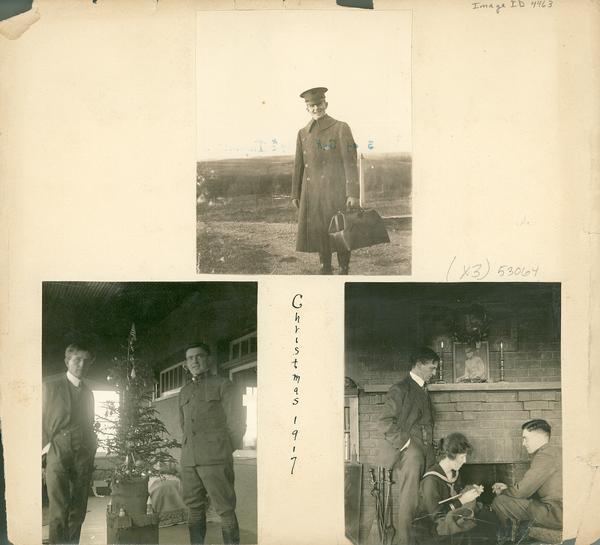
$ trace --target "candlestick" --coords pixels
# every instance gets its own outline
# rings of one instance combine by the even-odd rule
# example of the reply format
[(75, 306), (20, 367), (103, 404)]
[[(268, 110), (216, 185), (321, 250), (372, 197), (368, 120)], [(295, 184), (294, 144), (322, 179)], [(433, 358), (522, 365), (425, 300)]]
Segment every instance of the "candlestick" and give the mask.
[(439, 378), (437, 382), (440, 383), (445, 383), (444, 379), (443, 368), (443, 355), (444, 343), (445, 342), (441, 341), (440, 346), (440, 352), (439, 357), (440, 355), (439, 368)]
[(504, 358), (503, 345), (503, 341), (500, 341), (500, 382), (504, 382), (505, 381), (504, 372)]

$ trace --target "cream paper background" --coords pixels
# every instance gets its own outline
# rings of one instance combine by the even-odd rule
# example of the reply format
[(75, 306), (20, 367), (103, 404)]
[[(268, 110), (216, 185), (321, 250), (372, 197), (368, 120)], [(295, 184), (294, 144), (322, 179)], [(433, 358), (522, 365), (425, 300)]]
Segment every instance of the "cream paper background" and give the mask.
[[(246, 276), (195, 276), (195, 206), (196, 114), (195, 78), (211, 78), (195, 71), (196, 9), (344, 9), (329, 1), (207, 2), (188, 0), (39, 0), (40, 20), (13, 42), (0, 37), (0, 153), (2, 245), (0, 325), (2, 428), (6, 444), (9, 532), (15, 545), (41, 542), (40, 474), (41, 316), (41, 282), (45, 280), (256, 280)], [(444, 281), (453, 256), (459, 266), (488, 258), (496, 265), (540, 265), (539, 281), (562, 281), (562, 336), (565, 538), (579, 536), (577, 543), (587, 545), (600, 538), (598, 465), (599, 365), (597, 284), (600, 224), (598, 215), (599, 3), (587, 0), (554, 1), (553, 8), (473, 10), (470, 1), (376, 1), (376, 9), (413, 9), (413, 149), (414, 173), (413, 277), (371, 279), (377, 281)], [(261, 544), (343, 544), (342, 396), (343, 392), (343, 278), (259, 277), (259, 540)], [(291, 296), (303, 292), (300, 427), (296, 475), (289, 475), (292, 421), (290, 363), (294, 342)], [(385, 70), (394, 59), (378, 59)]]

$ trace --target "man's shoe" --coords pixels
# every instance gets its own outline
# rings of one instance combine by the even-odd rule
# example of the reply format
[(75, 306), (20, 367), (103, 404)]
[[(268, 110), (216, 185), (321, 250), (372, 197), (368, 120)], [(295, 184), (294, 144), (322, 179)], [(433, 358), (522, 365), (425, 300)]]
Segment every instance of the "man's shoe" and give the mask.
[(338, 274), (341, 275), (348, 275), (349, 273), (349, 267), (342, 267), (339, 272)]
[(333, 272), (331, 266), (329, 266), (321, 265), (319, 272), (320, 275), (329, 275), (333, 274)]

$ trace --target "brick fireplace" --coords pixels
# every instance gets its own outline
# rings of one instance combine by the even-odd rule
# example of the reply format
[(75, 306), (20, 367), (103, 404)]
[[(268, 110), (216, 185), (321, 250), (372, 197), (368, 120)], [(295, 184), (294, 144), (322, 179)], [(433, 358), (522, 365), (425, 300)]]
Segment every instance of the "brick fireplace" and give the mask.
[[(511, 463), (529, 460), (521, 445), (521, 423), (533, 418), (543, 418), (551, 424), (553, 429), (552, 443), (561, 444), (561, 400), (560, 383), (516, 382), (510, 383), (463, 384), (433, 384), (428, 387), (435, 409), (436, 418), (435, 435), (438, 439), (453, 431), (465, 433), (474, 446), (474, 450), (469, 463)], [(381, 411), (380, 405), (384, 402), (385, 394), (391, 385), (366, 385), (359, 397), (359, 445), (361, 457), (369, 459), (376, 454), (375, 447), (376, 421)]]
[[(414, 346), (428, 346), (442, 356), (444, 382), (428, 385), (435, 411), (435, 440), (453, 431), (464, 433), (473, 445), (474, 451), (461, 471), (464, 480), (488, 486), (482, 500), (490, 501), (489, 486), (498, 481), (510, 484), (520, 479), (529, 466), (529, 458), (521, 443), (521, 425), (532, 418), (543, 418), (551, 424), (553, 431), (551, 442), (561, 446), (561, 378), (560, 285), (533, 283), (424, 284), (420, 283), (366, 283), (346, 285), (346, 361), (345, 374), (351, 387), (346, 392), (345, 430), (347, 435), (348, 468), (362, 469), (359, 517), (354, 516), (356, 507), (347, 521), (360, 520), (359, 534), (352, 527), (352, 537), (359, 543), (367, 543), (375, 511), (368, 469), (377, 463), (378, 423), (387, 390), (407, 374), (410, 368), (409, 357)], [(484, 310), (489, 320), (481, 352), (490, 368), (485, 383), (458, 383), (460, 355), (457, 348), (464, 339), (457, 338), (456, 319), (475, 303)], [(394, 505), (398, 506), (401, 499), (394, 497)]]
[[(552, 426), (553, 432), (551, 443), (561, 445), (561, 395), (559, 382), (509, 382), (503, 383), (463, 384), (433, 384), (428, 387), (435, 407), (436, 421), (434, 436), (438, 439), (451, 432), (458, 431), (464, 433), (473, 445), (474, 451), (461, 471), (464, 482), (474, 482), (487, 488), (481, 500), (490, 502), (492, 498), (490, 485), (498, 481), (511, 484), (520, 479), (529, 466), (529, 458), (521, 443), (521, 423), (533, 418), (545, 418)], [(370, 530), (375, 511), (367, 469), (377, 462), (377, 423), (387, 391), (392, 384), (370, 384), (358, 391), (358, 407), (359, 433), (356, 451), (358, 455), (356, 462), (363, 464), (362, 497), (360, 528), (361, 542), (364, 542)], [(394, 498), (394, 506), (399, 504), (400, 498)]]

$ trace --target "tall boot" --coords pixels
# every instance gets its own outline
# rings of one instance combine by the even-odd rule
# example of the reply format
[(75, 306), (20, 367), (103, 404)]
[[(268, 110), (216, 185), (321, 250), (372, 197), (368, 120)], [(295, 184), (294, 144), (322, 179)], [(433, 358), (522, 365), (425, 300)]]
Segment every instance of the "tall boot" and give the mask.
[(204, 545), (204, 543), (207, 527), (206, 522), (206, 518), (205, 516), (200, 519), (196, 520), (188, 525), (189, 534), (190, 538), (190, 545)]
[(496, 540), (496, 545), (507, 545), (513, 543), (513, 538), (512, 525), (509, 520), (506, 522), (499, 522), (497, 527)]
[(239, 527), (236, 515), (234, 514), (226, 520), (222, 520), (222, 527), (223, 545), (239, 545), (240, 542)]
[(351, 253), (350, 251), (339, 251), (338, 249), (337, 255), (338, 263), (340, 268), (339, 275), (349, 275), (349, 265)]
[(320, 263), (320, 267), (319, 274), (324, 275), (328, 275), (332, 274), (332, 266), (331, 262), (332, 260), (332, 256), (330, 252), (320, 252), (319, 255)]
[(240, 543), (239, 528), (236, 526), (235, 528), (229, 527), (222, 527), (222, 531), (223, 543), (225, 545), (239, 545)]

